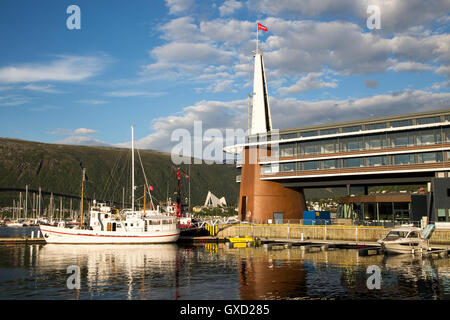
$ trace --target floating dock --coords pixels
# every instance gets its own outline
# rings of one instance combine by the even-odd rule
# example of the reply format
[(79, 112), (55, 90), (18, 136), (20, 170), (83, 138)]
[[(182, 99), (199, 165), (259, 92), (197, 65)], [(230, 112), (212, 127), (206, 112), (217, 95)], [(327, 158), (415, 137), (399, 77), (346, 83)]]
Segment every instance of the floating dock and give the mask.
[(44, 238), (0, 238), (0, 244), (45, 244), (46, 242)]

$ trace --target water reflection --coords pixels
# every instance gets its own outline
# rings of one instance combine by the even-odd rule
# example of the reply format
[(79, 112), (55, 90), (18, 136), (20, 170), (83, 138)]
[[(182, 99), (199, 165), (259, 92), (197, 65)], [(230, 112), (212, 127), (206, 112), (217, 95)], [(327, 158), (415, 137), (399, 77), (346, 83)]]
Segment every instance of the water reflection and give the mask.
[[(182, 246), (174, 244), (134, 245), (14, 245), (0, 246), (0, 299), (170, 299), (320, 299), (450, 299), (450, 259), (433, 260), (412, 255), (359, 257), (357, 250), (343, 250), (308, 252), (300, 247), (276, 250), (266, 250), (262, 248), (231, 249), (221, 244), (211, 244), (199, 246)], [(367, 277), (366, 270), (369, 265), (378, 265), (382, 272), (381, 290), (369, 290), (366, 285)], [(81, 290), (71, 290), (66, 287), (67, 269), (71, 264), (80, 267)]]

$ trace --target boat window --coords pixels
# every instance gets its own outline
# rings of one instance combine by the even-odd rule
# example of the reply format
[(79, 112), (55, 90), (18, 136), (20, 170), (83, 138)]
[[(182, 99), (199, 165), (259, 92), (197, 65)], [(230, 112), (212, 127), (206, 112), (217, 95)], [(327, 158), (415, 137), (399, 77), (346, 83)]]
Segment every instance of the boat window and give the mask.
[(171, 221), (169, 220), (163, 220), (163, 224), (171, 224)]
[(418, 232), (414, 231), (413, 231), (409, 234), (409, 238), (418, 238)]
[(105, 218), (108, 218), (108, 214), (105, 214)]
[(391, 238), (392, 236), (392, 238), (396, 237), (399, 238), (397, 237), (405, 238), (407, 236), (408, 232), (406, 231), (390, 231), (387, 236), (387, 238)]

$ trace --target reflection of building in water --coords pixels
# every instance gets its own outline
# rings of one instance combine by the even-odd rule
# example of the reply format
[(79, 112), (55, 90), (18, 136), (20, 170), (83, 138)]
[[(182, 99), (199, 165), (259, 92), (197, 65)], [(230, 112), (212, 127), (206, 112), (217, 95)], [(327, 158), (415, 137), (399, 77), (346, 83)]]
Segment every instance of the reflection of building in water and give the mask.
[(240, 260), (239, 266), (240, 286), (240, 298), (245, 300), (262, 299), (291, 298), (300, 296), (304, 296), (305, 290), (305, 273), (303, 269), (293, 267), (288, 258), (276, 254), (274, 255), (268, 254), (261, 250), (254, 249), (246, 250), (247, 254), (245, 258)]
[(127, 245), (76, 245), (48, 244), (40, 250), (36, 265), (41, 268), (57, 270), (64, 269), (71, 265), (77, 265), (80, 267), (82, 287), (85, 285), (90, 288), (95, 287), (107, 287), (119, 285), (123, 285), (125, 279), (128, 283), (128, 294), (130, 299), (134, 290), (142, 294), (147, 293), (150, 289), (150, 284), (155, 278), (159, 281), (163, 278), (167, 278), (174, 279), (177, 265), (177, 245), (173, 244)]

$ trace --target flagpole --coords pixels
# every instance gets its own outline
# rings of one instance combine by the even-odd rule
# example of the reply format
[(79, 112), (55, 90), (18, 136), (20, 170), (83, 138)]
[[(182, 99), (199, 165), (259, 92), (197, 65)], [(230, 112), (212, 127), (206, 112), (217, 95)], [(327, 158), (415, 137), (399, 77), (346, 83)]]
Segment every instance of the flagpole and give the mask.
[(258, 32), (259, 34), (258, 30), (259, 32), (258, 26), (258, 22), (257, 25), (257, 30), (256, 45), (256, 54), (258, 54)]

